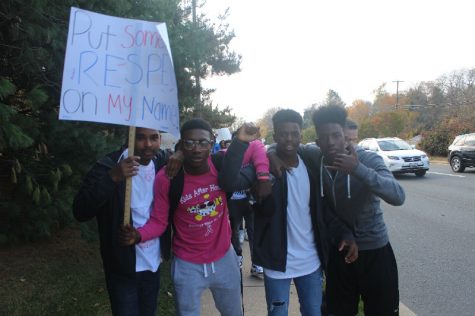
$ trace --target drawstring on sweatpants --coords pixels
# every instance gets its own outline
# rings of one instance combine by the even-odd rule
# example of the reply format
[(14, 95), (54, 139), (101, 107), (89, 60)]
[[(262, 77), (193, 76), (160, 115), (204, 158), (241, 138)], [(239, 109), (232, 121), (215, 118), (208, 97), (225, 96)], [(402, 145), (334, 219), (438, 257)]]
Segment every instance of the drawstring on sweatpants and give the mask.
[(208, 276), (207, 268), (206, 267), (206, 263), (203, 264), (204, 273), (204, 277), (207, 278)]
[[(204, 262), (203, 267), (204, 276), (206, 279), (209, 275), (207, 269), (207, 264), (205, 263)], [(215, 271), (215, 267), (214, 262), (211, 262), (210, 267), (211, 265), (211, 273), (215, 274), (213, 273), (217, 272)]]

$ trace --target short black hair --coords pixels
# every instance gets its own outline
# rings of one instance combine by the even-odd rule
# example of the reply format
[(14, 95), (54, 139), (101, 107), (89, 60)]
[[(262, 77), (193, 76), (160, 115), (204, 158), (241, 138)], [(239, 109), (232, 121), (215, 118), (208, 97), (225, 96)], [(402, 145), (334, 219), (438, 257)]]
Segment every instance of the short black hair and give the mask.
[(210, 138), (214, 140), (214, 136), (211, 125), (207, 121), (200, 118), (194, 118), (185, 122), (182, 126), (180, 130), (180, 135), (183, 135), (186, 131), (194, 129), (200, 129), (208, 131), (210, 134)]
[(283, 109), (278, 111), (272, 116), (273, 125), (274, 129), (275, 129), (277, 125), (290, 122), (291, 123), (297, 123), (301, 129), (303, 125), (303, 120), (301, 115), (297, 112), (295, 110), (289, 109)]
[(345, 124), (345, 128), (348, 129), (353, 130), (357, 130), (358, 128), (358, 127), (357, 123), (350, 119), (347, 119)]
[(334, 105), (328, 105), (322, 106), (317, 108), (314, 113), (312, 119), (316, 129), (317, 129), (323, 125), (329, 123), (334, 123), (338, 124), (343, 128), (345, 128), (347, 113), (343, 107)]

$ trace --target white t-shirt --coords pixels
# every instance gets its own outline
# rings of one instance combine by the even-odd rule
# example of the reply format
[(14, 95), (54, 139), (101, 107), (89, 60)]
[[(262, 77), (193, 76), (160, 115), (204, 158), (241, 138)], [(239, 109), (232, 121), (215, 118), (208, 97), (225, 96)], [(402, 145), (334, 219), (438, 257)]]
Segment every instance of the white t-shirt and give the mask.
[[(132, 214), (133, 226), (136, 228), (142, 227), (148, 220), (150, 215), (153, 199), (153, 187), (155, 175), (155, 166), (152, 160), (147, 166), (139, 165), (138, 174), (132, 178), (131, 210)], [(136, 258), (136, 272), (145, 271), (149, 271), (156, 272), (160, 264), (160, 247), (159, 238), (155, 238), (150, 240), (140, 243), (135, 246)], [(128, 154), (127, 148), (122, 155), (122, 159), (126, 158)]]
[(276, 279), (283, 279), (300, 277), (314, 272), (320, 267), (320, 263), (316, 248), (309, 203), (310, 199), (310, 183), (306, 167), (299, 156), (298, 166), (287, 172), (288, 193), (287, 200), (287, 252), (286, 271), (284, 272), (268, 269), (264, 269), (265, 274), (270, 277)]

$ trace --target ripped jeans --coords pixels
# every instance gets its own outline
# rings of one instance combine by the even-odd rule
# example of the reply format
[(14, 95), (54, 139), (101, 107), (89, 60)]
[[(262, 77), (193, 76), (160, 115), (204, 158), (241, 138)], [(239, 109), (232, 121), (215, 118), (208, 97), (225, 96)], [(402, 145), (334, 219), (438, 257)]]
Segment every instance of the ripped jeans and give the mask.
[[(320, 311), (322, 300), (322, 272), (320, 267), (319, 269), (310, 274), (299, 277), (293, 278), (298, 295), (300, 306), (300, 311), (303, 316), (320, 316), (322, 311)], [(264, 278), (268, 316), (287, 316), (288, 314), (290, 285), (291, 285), (292, 278), (284, 279), (275, 279), (264, 275)]]

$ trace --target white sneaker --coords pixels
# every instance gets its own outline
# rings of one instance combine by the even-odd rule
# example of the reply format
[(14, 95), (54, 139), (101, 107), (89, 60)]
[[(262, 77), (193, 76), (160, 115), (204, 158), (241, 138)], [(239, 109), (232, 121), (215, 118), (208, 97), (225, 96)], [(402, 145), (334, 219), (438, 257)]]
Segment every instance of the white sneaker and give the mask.
[(250, 271), (252, 276), (259, 277), (263, 277), (263, 268), (260, 266), (253, 264), (252, 263), (251, 271)]
[(239, 230), (239, 240), (240, 244), (243, 244), (244, 242), (244, 230)]

